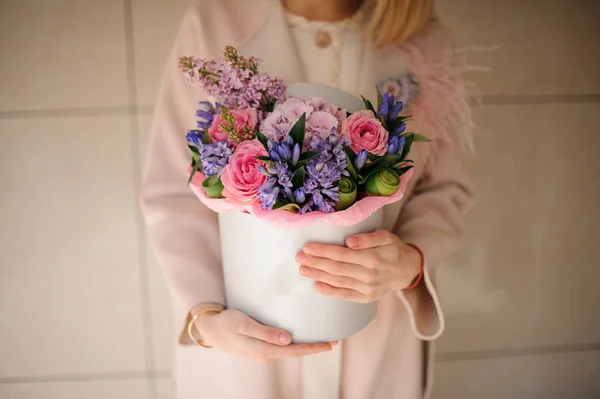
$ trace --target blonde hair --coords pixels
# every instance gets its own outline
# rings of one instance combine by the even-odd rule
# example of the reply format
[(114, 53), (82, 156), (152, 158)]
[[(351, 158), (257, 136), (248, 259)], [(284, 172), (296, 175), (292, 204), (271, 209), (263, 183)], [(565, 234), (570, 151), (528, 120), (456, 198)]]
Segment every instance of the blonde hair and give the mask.
[(374, 8), (368, 29), (372, 41), (378, 47), (401, 44), (410, 37), (414, 35), (427, 34), (427, 29), (436, 19), (434, 13), (434, 0), (376, 0)]

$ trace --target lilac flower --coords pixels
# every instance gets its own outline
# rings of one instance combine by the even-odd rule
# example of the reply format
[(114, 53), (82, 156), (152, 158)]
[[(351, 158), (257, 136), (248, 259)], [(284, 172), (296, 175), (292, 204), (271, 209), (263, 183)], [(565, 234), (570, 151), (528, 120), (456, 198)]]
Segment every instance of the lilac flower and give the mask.
[(257, 109), (261, 121), (266, 112), (271, 111), (275, 103), (284, 97), (286, 86), (282, 80), (271, 78), (266, 74), (258, 72), (259, 59), (252, 57), (247, 58), (238, 54), (235, 48), (227, 46), (225, 50), (224, 57), (215, 59), (206, 59), (202, 60), (192, 57), (182, 57), (179, 64), (180, 68), (186, 75), (188, 80), (199, 83), (202, 89), (209, 95), (221, 99), (226, 108), (253, 108)]
[(203, 146), (200, 152), (200, 157), (202, 164), (203, 173), (208, 177), (215, 175), (220, 176), (222, 170), (227, 164), (232, 153), (231, 149), (226, 141), (218, 141), (213, 143), (203, 145)]
[(201, 101), (200, 104), (201, 107), (196, 111), (196, 115), (199, 119), (197, 122), (197, 128), (204, 130), (208, 129), (211, 125), (214, 118), (214, 114), (220, 113), (220, 104), (216, 102), (215, 106), (207, 101)]
[(202, 150), (203, 144), (204, 132), (200, 130), (189, 130), (187, 134), (187, 139), (188, 143), (193, 144), (198, 150)]
[(357, 172), (361, 170), (364, 166), (365, 165), (368, 158), (368, 153), (365, 149), (361, 149), (363, 150), (360, 150), (355, 159), (353, 163), (354, 168)]

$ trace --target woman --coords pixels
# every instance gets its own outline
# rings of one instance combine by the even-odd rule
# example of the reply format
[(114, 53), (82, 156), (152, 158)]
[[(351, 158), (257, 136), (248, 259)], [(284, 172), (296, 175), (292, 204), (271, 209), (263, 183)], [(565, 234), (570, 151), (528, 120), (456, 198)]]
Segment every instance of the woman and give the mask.
[[(434, 21), (432, 0), (327, 0), (229, 0), (215, 1), (205, 0), (187, 12), (176, 41), (164, 78), (153, 127), (142, 197), (148, 229), (157, 256), (174, 297), (177, 329), (180, 333), (175, 370), (177, 398), (315, 399), (319, 397), (353, 399), (409, 399), (429, 396), (433, 347), (422, 342), (436, 339), (443, 331), (443, 321), (432, 282), (434, 265), (454, 248), (461, 234), (462, 220), (472, 201), (472, 187), (461, 167), (460, 144), (469, 143), (471, 120), (462, 85), (456, 71), (444, 30)], [(216, 215), (200, 203), (186, 186), (186, 170), (190, 161), (184, 137), (186, 131), (195, 126), (195, 111), (199, 101), (207, 99), (197, 86), (186, 83), (175, 65), (179, 56), (218, 57), (226, 44), (234, 45), (242, 53), (264, 59), (260, 69), (289, 83), (306, 81), (325, 84), (374, 99), (376, 84), (392, 92), (400, 89), (394, 78), (407, 73), (418, 80), (418, 94), (410, 107), (413, 120), (408, 128), (433, 138), (432, 143), (414, 146), (411, 155), (417, 166), (404, 201), (386, 209), (387, 230), (350, 238), (346, 247), (308, 245), (297, 258), (300, 273), (316, 281), (315, 288), (323, 294), (361, 302), (378, 301), (378, 311), (375, 320), (361, 332), (341, 342), (306, 345), (291, 344), (291, 336), (286, 332), (263, 326), (238, 311), (225, 309)], [(315, 386), (316, 376), (327, 375), (330, 358), (307, 355), (342, 351), (340, 370), (326, 385)], [(186, 325), (199, 314), (192, 323), (210, 349), (197, 347), (188, 335)], [(424, 266), (424, 277), (416, 287), (405, 291)], [(342, 273), (335, 267), (345, 263)]]

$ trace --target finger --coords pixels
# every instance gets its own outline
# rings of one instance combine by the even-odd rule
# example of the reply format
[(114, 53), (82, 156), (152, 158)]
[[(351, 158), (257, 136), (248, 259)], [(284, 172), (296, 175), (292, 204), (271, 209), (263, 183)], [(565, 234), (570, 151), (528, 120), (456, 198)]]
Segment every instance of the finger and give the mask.
[[(365, 283), (372, 283), (376, 277), (376, 271), (372, 268), (365, 267), (357, 264), (334, 261), (330, 259), (316, 257), (302, 253), (296, 255), (296, 259), (301, 265), (308, 266), (313, 269), (318, 269), (332, 275), (343, 276), (355, 279)], [(306, 277), (313, 278), (309, 275), (306, 275)], [(309, 272), (311, 270), (305, 270)]]
[(304, 254), (312, 255), (314, 257), (327, 258), (335, 261), (348, 263), (361, 264), (368, 261), (367, 257), (363, 253), (347, 248), (343, 246), (315, 243), (311, 243), (306, 245), (303, 249)]
[(351, 289), (334, 287), (328, 284), (321, 282), (316, 282), (313, 287), (318, 293), (328, 296), (359, 303), (367, 303), (372, 301), (370, 298), (358, 291)]
[(278, 358), (285, 357), (296, 358), (328, 351), (332, 349), (332, 345), (329, 343), (317, 343), (315, 344), (294, 344), (283, 347), (277, 347), (273, 346), (271, 350), (272, 352), (272, 358)]
[(276, 345), (290, 345), (292, 340), (291, 334), (283, 330), (271, 327), (269, 327), (259, 323), (252, 318), (248, 317), (241, 323), (239, 333), (243, 335)]
[(379, 230), (371, 233), (365, 233), (354, 235), (346, 239), (346, 244), (348, 247), (356, 250), (372, 248), (393, 244), (395, 242), (393, 234), (387, 231), (383, 230)]
[(349, 277), (330, 274), (324, 271), (306, 266), (301, 266), (299, 270), (300, 274), (303, 276), (319, 282), (322, 282), (334, 287), (343, 288), (348, 288), (361, 292), (365, 291), (364, 290), (365, 283), (353, 278)]
[(293, 344), (286, 346), (280, 346), (269, 344), (263, 341), (251, 338), (249, 338), (248, 346), (252, 357), (263, 359), (276, 359), (284, 357), (296, 358), (331, 350), (333, 346), (329, 343), (301, 344)]

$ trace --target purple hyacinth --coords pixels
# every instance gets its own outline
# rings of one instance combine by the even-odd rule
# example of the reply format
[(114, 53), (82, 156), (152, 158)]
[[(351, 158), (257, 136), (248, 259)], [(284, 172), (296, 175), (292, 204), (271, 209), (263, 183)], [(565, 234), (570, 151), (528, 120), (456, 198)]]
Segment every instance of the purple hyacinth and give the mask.
[(308, 162), (306, 169), (306, 178), (303, 188), (310, 199), (308, 203), (301, 208), (300, 212), (304, 213), (312, 211), (321, 211), (327, 213), (333, 212), (335, 204), (339, 199), (339, 193), (336, 185), (343, 175), (348, 173), (346, 157), (343, 146), (346, 142), (345, 136), (339, 137), (336, 130), (331, 132), (333, 133), (324, 139), (318, 136), (313, 137), (309, 146), (311, 150), (320, 152), (319, 154)]
[(368, 158), (368, 153), (365, 149), (361, 149), (357, 155), (353, 163), (353, 165), (356, 171), (359, 172), (364, 166), (365, 165)]
[(320, 153), (318, 157), (321, 161), (333, 160), (336, 167), (342, 175), (348, 175), (347, 168), (347, 161), (344, 149), (344, 145), (349, 145), (348, 139), (344, 136), (339, 136), (337, 129), (333, 128), (331, 134), (324, 138), (320, 136), (316, 135), (313, 136), (309, 145), (309, 149)]
[(271, 175), (261, 186), (258, 191), (257, 197), (263, 209), (268, 210), (272, 210), (278, 198), (280, 190), (279, 186), (277, 184), (277, 178)]
[(406, 123), (403, 122), (403, 123), (398, 124), (390, 134), (392, 136), (397, 136), (403, 133), (405, 133), (404, 132), (406, 128)]
[(200, 158), (202, 165), (202, 172), (208, 177), (215, 175), (220, 176), (222, 170), (227, 164), (232, 153), (231, 149), (226, 141), (219, 141), (208, 144), (204, 144), (200, 152)]
[(264, 210), (272, 210), (280, 194), (290, 201), (294, 201), (293, 185), (291, 180), (292, 174), (287, 164), (279, 161), (275, 161), (265, 166), (259, 166), (258, 170), (269, 178), (259, 188), (257, 196)]
[(387, 92), (382, 96), (382, 102), (378, 109), (377, 116), (382, 117), (385, 122), (389, 124), (395, 122), (403, 108), (402, 102), (396, 101), (395, 96)]
[(203, 144), (204, 132), (200, 130), (189, 130), (187, 134), (187, 142), (193, 145), (200, 150), (203, 148)]
[(214, 119), (214, 115), (220, 113), (220, 104), (216, 103), (213, 107), (213, 104), (207, 101), (200, 101), (200, 108), (196, 111), (196, 115), (199, 119), (197, 122), (197, 128), (204, 130), (208, 129), (211, 125)]
[(394, 136), (389, 139), (388, 143), (388, 147), (387, 154), (399, 154), (402, 152), (405, 142), (405, 137), (399, 136)]
[(271, 159), (275, 161), (292, 163), (295, 167), (300, 155), (300, 149), (298, 145), (295, 145), (293, 139), (288, 135), (284, 140), (278, 143), (272, 140), (268, 140), (268, 154)]
[(304, 203), (306, 200), (306, 194), (304, 189), (303, 188), (299, 188), (294, 191), (294, 195), (295, 203), (300, 204)]

